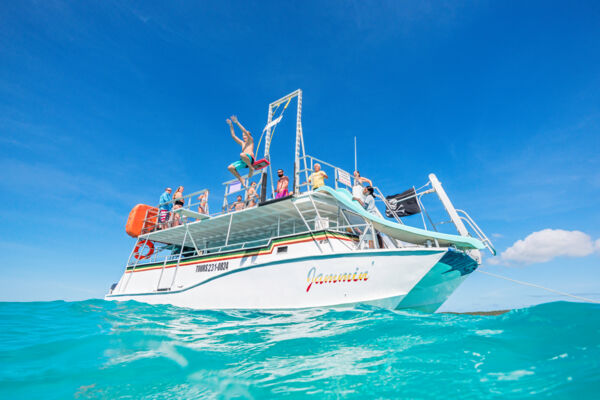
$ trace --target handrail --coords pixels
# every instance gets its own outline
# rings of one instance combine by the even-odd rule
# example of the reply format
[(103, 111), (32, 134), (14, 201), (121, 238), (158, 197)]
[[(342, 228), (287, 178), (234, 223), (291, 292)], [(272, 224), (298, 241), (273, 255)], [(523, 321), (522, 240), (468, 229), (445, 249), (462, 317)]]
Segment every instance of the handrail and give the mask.
[(470, 216), (466, 211), (460, 209), (456, 209), (457, 213), (458, 213), (460, 218), (466, 222), (467, 222), (474, 232), (490, 252), (494, 257), (497, 253), (491, 241), (490, 240), (481, 229)]
[[(152, 209), (147, 210), (144, 220), (143, 229), (143, 233), (149, 233), (159, 229), (167, 229), (171, 227), (171, 222), (163, 226), (159, 221), (161, 207), (165, 205), (174, 204), (178, 201), (183, 201), (182, 209), (191, 210), (191, 208), (202, 204), (202, 200), (192, 201), (192, 198), (198, 195), (204, 195), (210, 191), (207, 189), (203, 189), (186, 195), (176, 199), (173, 199), (167, 202), (161, 203), (156, 207), (156, 215), (148, 215)], [(172, 208), (168, 213), (175, 213)], [(146, 232), (146, 226), (151, 228)], [(207, 215), (209, 213), (202, 213)], [(183, 216), (181, 218), (188, 218)]]
[[(253, 243), (255, 247), (262, 246), (270, 246), (273, 240), (308, 232), (317, 232), (325, 229), (303, 229), (287, 234), (279, 236), (275, 236), (243, 242), (234, 243), (226, 245), (224, 244), (207, 248), (199, 248), (199, 255), (195, 249), (184, 251), (183, 248), (188, 246), (174, 245), (182, 248), (180, 261), (195, 257), (215, 251), (218, 253), (225, 251), (229, 251), (238, 250), (243, 248), (250, 249)], [(154, 257), (147, 259), (136, 260), (135, 266), (151, 264), (159, 262), (158, 253), (170, 249), (173, 245), (167, 245), (161, 247), (159, 252), (156, 252)], [(355, 224), (351, 225), (341, 225), (334, 227), (329, 227), (326, 231), (345, 233), (342, 229), (347, 228), (364, 228), (368, 224)], [(180, 256), (176, 254), (165, 254), (164, 257), (169, 261), (177, 260)], [(308, 219), (307, 222), (313, 221), (317, 218), (312, 219)], [(135, 263), (128, 262), (128, 267)], [(160, 262), (165, 261), (160, 259)], [(264, 245), (260, 243), (263, 241)]]
[[(351, 176), (347, 171), (334, 165), (322, 160), (310, 155), (306, 154), (306, 155), (299, 157), (299, 161), (301, 160), (305, 160), (309, 159), (310, 161), (311, 168), (305, 168), (300, 170), (299, 172), (308, 172), (313, 170), (314, 163), (318, 163), (328, 167), (334, 170), (334, 177), (333, 175), (334, 182), (334, 186), (337, 190), (339, 182), (346, 186), (348, 185), (338, 179), (340, 170), (349, 176)], [(309, 186), (309, 181), (301, 182), (298, 185), (299, 189), (303, 186)]]
[[(301, 233), (322, 231), (315, 222), (322, 219), (317, 216), (313, 218), (307, 218), (304, 214), (302, 216), (308, 224), (305, 227), (303, 224), (297, 225), (288, 233), (281, 235), (274, 235), (247, 241), (238, 241), (229, 244), (221, 243), (208, 247), (202, 247), (199, 242), (192, 250), (191, 246), (180, 244), (170, 244), (159, 246), (151, 257), (146, 259), (135, 260), (135, 265), (145, 265), (165, 261), (163, 260), (171, 261), (179, 259), (179, 252), (181, 252), (181, 260), (210, 252), (220, 252), (237, 249), (246, 248), (253, 246), (267, 244), (273, 239)], [(363, 230), (369, 225), (365, 223), (350, 224), (342, 221), (338, 218), (329, 219), (330, 225), (326, 230), (334, 232), (347, 233), (344, 229), (359, 229)], [(274, 232), (277, 226), (276, 224), (271, 224), (261, 228), (265, 231), (270, 231)], [(174, 249), (178, 250), (177, 254), (168, 253)], [(134, 262), (130, 261), (127, 266), (134, 265)], [(186, 250), (187, 246), (191, 249)], [(180, 247), (184, 248), (182, 251)], [(212, 240), (212, 238), (207, 239)]]
[[(338, 182), (342, 183), (343, 185), (347, 186), (349, 185), (344, 182), (338, 180), (340, 170), (347, 175), (351, 176), (347, 171), (334, 165), (307, 154), (299, 158), (300, 160), (305, 159), (310, 159), (312, 165), (316, 162), (324, 165), (334, 169), (335, 188), (338, 189)], [(401, 224), (404, 224), (400, 218), (391, 208), (385, 197), (378, 187), (373, 187), (377, 194), (374, 198), (378, 198), (383, 201), (384, 205), (386, 206), (386, 210), (389, 210), (393, 215), (396, 221)], [(300, 188), (303, 186), (309, 186), (309, 181), (298, 184)], [(306, 170), (302, 170), (303, 173)], [(348, 186), (352, 187), (352, 185)]]
[[(191, 200), (191, 197), (201, 194), (202, 194), (208, 191), (208, 189), (203, 189), (184, 196), (183, 195), (181, 199), (189, 199)], [(173, 205), (178, 199), (172, 199), (171, 201), (163, 203), (158, 203), (160, 204), (156, 207), (160, 209), (160, 206), (170, 204), (172, 203)], [(190, 205), (192, 204), (188, 204), (188, 206)], [(184, 201), (185, 204), (185, 200)]]
[[(209, 189), (203, 189), (184, 196), (179, 199), (173, 199), (164, 203), (159, 203), (156, 209), (159, 210), (161, 206), (172, 204), (179, 200), (184, 200), (184, 205), (180, 208), (195, 211), (191, 209), (201, 204), (202, 200), (196, 201), (191, 200), (193, 197), (207, 193)], [(150, 210), (148, 210), (144, 219), (144, 226), (148, 225), (153, 228), (143, 233), (149, 233), (158, 229), (160, 224), (158, 223), (159, 211), (156, 212), (157, 215), (149, 214)], [(229, 193), (229, 186), (234, 183), (239, 181), (234, 178), (223, 183), (226, 187), (226, 192), (224, 197), (226, 200), (228, 196), (244, 192), (248, 189), (243, 186), (238, 190)], [(205, 213), (206, 216), (212, 217), (233, 212), (228, 210), (227, 210), (209, 214), (211, 213)], [(262, 183), (259, 179), (257, 183), (257, 191), (258, 193)], [(172, 227), (168, 225), (161, 228), (163, 229), (168, 229)], [(246, 207), (248, 206), (249, 199), (245, 199)], [(247, 174), (242, 177), (248, 179)], [(171, 210), (168, 212), (172, 213), (175, 211)], [(260, 176), (258, 173), (254, 176)], [(188, 218), (183, 216), (180, 218)]]

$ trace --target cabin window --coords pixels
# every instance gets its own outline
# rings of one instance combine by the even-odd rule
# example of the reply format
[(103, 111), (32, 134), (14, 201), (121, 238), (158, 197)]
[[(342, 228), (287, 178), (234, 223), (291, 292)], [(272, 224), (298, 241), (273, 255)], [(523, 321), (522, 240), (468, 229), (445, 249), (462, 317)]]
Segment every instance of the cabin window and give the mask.
[(282, 247), (277, 247), (277, 254), (282, 253), (287, 253), (288, 249), (288, 246), (280, 246)]

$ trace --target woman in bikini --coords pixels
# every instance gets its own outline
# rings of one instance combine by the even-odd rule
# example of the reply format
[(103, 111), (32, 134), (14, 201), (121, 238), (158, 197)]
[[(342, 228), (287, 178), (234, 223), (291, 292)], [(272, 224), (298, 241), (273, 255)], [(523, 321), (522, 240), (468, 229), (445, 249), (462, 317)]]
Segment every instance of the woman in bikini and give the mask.
[(258, 201), (258, 196), (256, 192), (256, 186), (257, 186), (256, 182), (253, 182), (247, 192), (247, 195), (248, 207), (253, 207), (257, 205)]
[(208, 208), (207, 200), (209, 193), (208, 189), (207, 191), (199, 196), (198, 199), (200, 202), (198, 206), (198, 213), (209, 215)]
[[(174, 204), (173, 210), (175, 210), (174, 211), (183, 207), (184, 206), (183, 193), (184, 188), (183, 186), (179, 186), (173, 196)], [(179, 214), (173, 211), (172, 215), (172, 226), (177, 226), (181, 224), (181, 218)]]

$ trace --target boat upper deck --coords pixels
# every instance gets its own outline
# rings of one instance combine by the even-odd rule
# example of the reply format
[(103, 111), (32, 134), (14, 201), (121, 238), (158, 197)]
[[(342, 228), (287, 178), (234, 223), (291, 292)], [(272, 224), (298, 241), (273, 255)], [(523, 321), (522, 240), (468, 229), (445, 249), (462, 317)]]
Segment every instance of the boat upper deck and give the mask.
[(145, 234), (144, 238), (157, 242), (176, 245), (190, 245), (197, 249), (204, 249), (250, 243), (296, 233), (326, 229), (342, 232), (349, 232), (359, 235), (370, 227), (384, 233), (392, 239), (393, 247), (403, 247), (408, 244), (448, 247), (452, 246), (462, 249), (480, 249), (484, 247), (482, 242), (474, 238), (448, 234), (417, 228), (386, 220), (380, 213), (374, 214), (367, 213), (352, 197), (350, 193), (342, 188), (337, 190), (325, 186), (317, 190), (286, 198), (267, 201), (255, 207), (209, 217), (203, 217), (194, 221), (186, 216), (186, 212), (181, 212), (183, 225), (158, 230)]
[[(198, 249), (219, 246), (225, 246), (245, 242), (250, 242), (278, 236), (313, 230), (321, 225), (333, 223), (336, 227), (349, 224), (339, 224), (339, 206), (320, 195), (312, 195), (304, 194), (297, 198), (291, 196), (281, 199), (268, 201), (258, 206), (228, 213), (221, 213), (215, 216), (196, 219), (187, 216), (182, 212), (182, 225), (152, 231), (140, 237), (162, 243), (179, 245), (183, 243), (186, 236), (195, 243)], [(317, 206), (318, 212), (313, 205)]]

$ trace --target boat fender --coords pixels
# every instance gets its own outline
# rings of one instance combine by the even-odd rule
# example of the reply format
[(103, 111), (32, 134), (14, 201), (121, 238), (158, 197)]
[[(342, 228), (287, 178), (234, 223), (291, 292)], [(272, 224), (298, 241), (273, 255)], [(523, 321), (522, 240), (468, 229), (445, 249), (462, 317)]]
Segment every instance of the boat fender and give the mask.
[[(138, 260), (146, 259), (150, 257), (154, 252), (154, 243), (148, 240), (145, 240), (138, 242), (134, 250), (134, 257)], [(140, 250), (144, 245), (148, 247), (149, 251), (144, 255), (140, 254)]]

